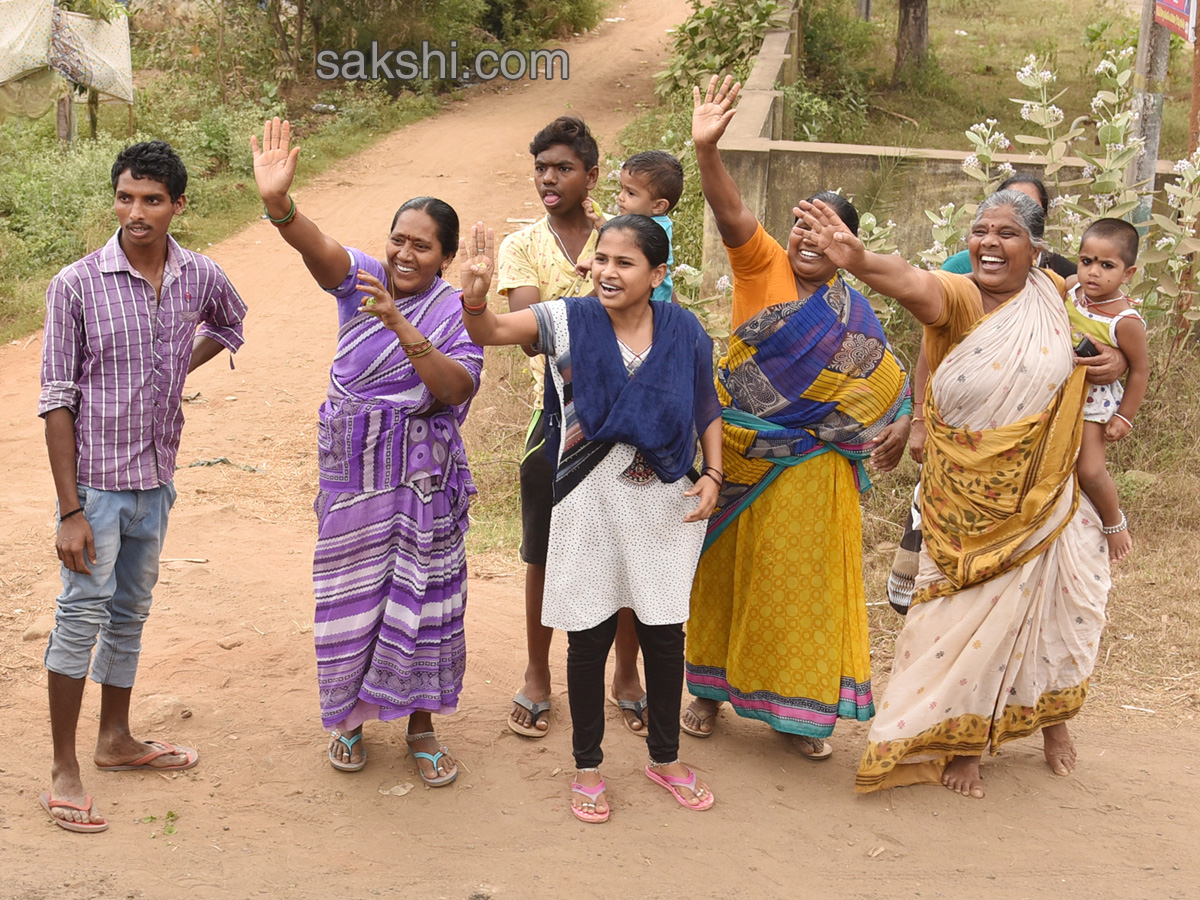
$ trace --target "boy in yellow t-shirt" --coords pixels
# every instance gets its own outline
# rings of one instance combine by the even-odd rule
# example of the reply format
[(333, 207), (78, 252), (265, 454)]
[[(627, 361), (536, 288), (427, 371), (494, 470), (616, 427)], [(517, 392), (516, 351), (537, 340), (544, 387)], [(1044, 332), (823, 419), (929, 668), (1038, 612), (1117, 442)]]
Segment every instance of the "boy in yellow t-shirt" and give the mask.
[[(599, 147), (585, 123), (574, 116), (560, 116), (536, 134), (529, 148), (534, 158), (534, 182), (547, 216), (503, 239), (498, 252), (498, 292), (507, 297), (510, 311), (520, 310), (542, 301), (589, 294), (593, 289), (590, 276), (576, 274), (577, 263), (594, 255), (597, 233), (584, 205), (599, 176)], [(539, 739), (548, 732), (551, 687), (548, 655), (554, 630), (542, 624), (542, 604), (555, 470), (546, 451), (542, 399), (546, 361), (527, 350), (535, 384), (535, 411), (529, 427), (520, 473), (522, 510), (521, 558), (526, 564), (525, 602), (528, 659), (524, 686), (515, 696), (507, 724), (515, 733)], [(627, 728), (641, 736), (646, 736), (646, 699), (636, 667), (638, 646), (631, 616), (623, 610), (616, 640), (617, 662), (611, 699), (621, 707)]]

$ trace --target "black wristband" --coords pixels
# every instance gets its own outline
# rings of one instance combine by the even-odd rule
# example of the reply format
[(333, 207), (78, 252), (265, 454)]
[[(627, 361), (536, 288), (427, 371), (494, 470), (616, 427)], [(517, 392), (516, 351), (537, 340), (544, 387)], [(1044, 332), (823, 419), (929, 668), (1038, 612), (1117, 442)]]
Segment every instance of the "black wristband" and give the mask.
[(73, 516), (83, 512), (84, 508), (80, 507), (59, 517), (59, 521), (60, 523)]

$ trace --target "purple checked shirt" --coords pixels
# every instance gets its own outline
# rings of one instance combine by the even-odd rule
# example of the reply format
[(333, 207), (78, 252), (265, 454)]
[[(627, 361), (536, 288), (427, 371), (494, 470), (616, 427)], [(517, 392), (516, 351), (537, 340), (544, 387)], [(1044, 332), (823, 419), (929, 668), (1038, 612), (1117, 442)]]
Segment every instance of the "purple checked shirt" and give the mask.
[(200, 333), (234, 352), (243, 344), (242, 321), (247, 307), (218, 265), (208, 257), (183, 249), (170, 237), (160, 300), (149, 282), (131, 267), (115, 235), (103, 247), (60, 271), (48, 287), (38, 414), (43, 417), (54, 408), (69, 408), (75, 415), (78, 483), (103, 490), (153, 489), (172, 480), (184, 420), (181, 398), (195, 336)]

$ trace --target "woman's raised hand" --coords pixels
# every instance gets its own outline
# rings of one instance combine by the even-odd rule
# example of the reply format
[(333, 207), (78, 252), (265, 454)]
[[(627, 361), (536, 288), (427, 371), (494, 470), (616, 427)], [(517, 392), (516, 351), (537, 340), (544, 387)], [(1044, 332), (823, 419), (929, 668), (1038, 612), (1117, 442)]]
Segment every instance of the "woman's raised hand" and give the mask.
[(264, 201), (281, 200), (286, 197), (293, 181), (300, 148), (290, 148), (290, 122), (276, 117), (265, 122), (261, 148), (255, 135), (250, 140), (254, 164), (254, 174), (257, 188)]
[(493, 229), (484, 227), (484, 222), (480, 221), (471, 226), (470, 235), (460, 238), (459, 253), (462, 259), (460, 270), (460, 279), (464, 303), (475, 305), (486, 302), (486, 296), (491, 284), (493, 269), (495, 237)]
[(831, 207), (819, 200), (813, 201), (803, 201), (791, 211), (811, 232), (817, 250), (840, 268), (855, 272), (855, 264), (865, 259), (866, 251), (864, 245), (849, 229)]
[(733, 104), (742, 86), (729, 75), (719, 85), (720, 75), (713, 75), (702, 98), (699, 86), (693, 86), (694, 108), (692, 122), (692, 139), (697, 144), (716, 145), (736, 112)]

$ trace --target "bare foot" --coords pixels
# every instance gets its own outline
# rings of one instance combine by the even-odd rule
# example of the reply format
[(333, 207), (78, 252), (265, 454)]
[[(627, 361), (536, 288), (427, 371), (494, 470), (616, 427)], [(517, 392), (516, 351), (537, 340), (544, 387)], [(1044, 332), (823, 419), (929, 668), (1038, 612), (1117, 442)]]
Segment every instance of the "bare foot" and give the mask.
[(979, 756), (954, 756), (947, 765), (942, 777), (943, 785), (961, 795), (977, 799), (984, 798)]
[(1119, 562), (1127, 555), (1132, 548), (1133, 544), (1132, 538), (1127, 528), (1114, 534), (1106, 535), (1106, 538), (1111, 562)]
[(55, 806), (50, 808), (50, 812), (54, 817), (70, 823), (99, 825), (104, 824), (106, 820), (93, 806), (90, 812), (86, 809), (88, 797), (81, 780), (79, 771), (76, 767), (74, 770), (52, 770), (52, 784), (49, 797), (56, 801), (65, 801), (85, 809)]
[[(551, 693), (550, 674), (548, 666), (543, 670), (536, 670), (532, 667), (526, 669), (524, 685), (519, 692), (535, 704), (549, 701)], [(514, 702), (510, 714), (510, 721), (524, 728), (536, 727), (540, 732), (546, 732), (550, 725), (548, 713), (543, 711), (534, 722), (533, 712)]]
[[(585, 821), (596, 819), (606, 816), (609, 810), (604, 790), (594, 797), (593, 801), (591, 794), (583, 794), (573, 790), (570, 796), (573, 809), (579, 812)], [(577, 770), (574, 782), (583, 788), (593, 789), (603, 783), (603, 779), (599, 771)]]
[(698, 697), (693, 699), (681, 717), (681, 725), (686, 732), (698, 737), (707, 737), (712, 735), (720, 705), (719, 701)]
[(350, 766), (360, 766), (365, 758), (365, 749), (361, 740), (362, 724), (352, 730), (335, 729), (331, 734), (330, 755), (331, 761), (335, 760), (340, 764)]
[(1077, 756), (1076, 749), (1065, 722), (1054, 725), (1047, 726), (1042, 729), (1044, 745), (1044, 754), (1047, 761), (1054, 773), (1061, 776), (1069, 775), (1074, 769)]

